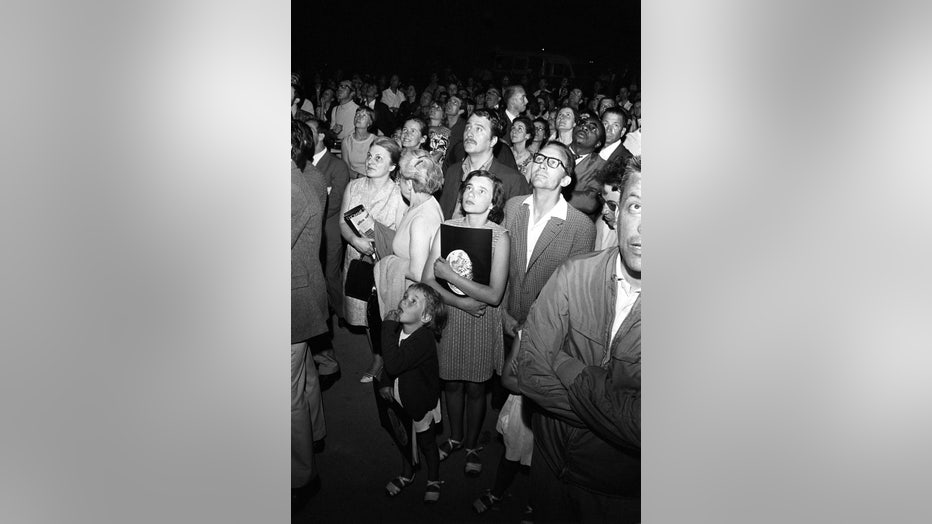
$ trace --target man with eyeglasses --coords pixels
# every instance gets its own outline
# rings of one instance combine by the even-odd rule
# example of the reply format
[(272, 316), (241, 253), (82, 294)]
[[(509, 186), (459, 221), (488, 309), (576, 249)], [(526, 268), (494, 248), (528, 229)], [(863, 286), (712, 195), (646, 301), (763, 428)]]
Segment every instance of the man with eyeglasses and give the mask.
[[(569, 258), (593, 251), (595, 228), (589, 217), (568, 205), (560, 190), (570, 184), (573, 176), (573, 154), (565, 144), (554, 141), (544, 144), (540, 152), (534, 155), (530, 169), (531, 195), (514, 196), (505, 205), (503, 226), (510, 230), (512, 241), (509, 262), (508, 289), (501, 305), (505, 348), (511, 348), (526, 319), (532, 305), (555, 270)], [(493, 504), (502, 499), (523, 462), (527, 462), (528, 456), (522, 456), (519, 450), (505, 449), (500, 457), (494, 485), (487, 495)], [(501, 399), (501, 403), (510, 402), (509, 407), (522, 402), (515, 390), (508, 401)], [(517, 387), (507, 379), (503, 386), (510, 389)], [(493, 407), (496, 394), (493, 389)]]
[(603, 185), (600, 199), (603, 204), (601, 210), (601, 215), (596, 221), (596, 234), (595, 249), (600, 251), (608, 248), (617, 247), (617, 237), (615, 229), (617, 208), (621, 193), (624, 170), (628, 159), (608, 162), (600, 171), (595, 178)]
[(620, 185), (622, 189), (616, 224), (618, 247), (590, 253), (567, 261), (556, 270), (532, 305), (520, 337), (520, 348), (517, 358), (517, 379), (520, 392), (540, 407), (532, 415), (534, 446), (531, 468), (532, 502), (535, 520), (549, 522), (586, 522), (639, 523), (640, 519), (641, 289), (641, 168), (639, 155), (628, 162)]
[(606, 162), (597, 154), (605, 141), (605, 130), (600, 121), (593, 116), (589, 115), (581, 119), (573, 131), (573, 140), (571, 147), (577, 156), (575, 170), (575, 184), (569, 187), (570, 194), (569, 201), (571, 205), (586, 214), (594, 221), (599, 213), (599, 204), (598, 197), (601, 192), (601, 185), (596, 181), (595, 176), (598, 171)]
[(355, 90), (350, 80), (341, 80), (338, 86), (336, 96), (337, 103), (331, 109), (330, 114), (331, 130), (335, 133), (337, 138), (336, 143), (341, 143), (343, 139), (353, 133), (354, 129), (354, 121), (356, 112), (359, 107), (353, 100), (355, 94)]

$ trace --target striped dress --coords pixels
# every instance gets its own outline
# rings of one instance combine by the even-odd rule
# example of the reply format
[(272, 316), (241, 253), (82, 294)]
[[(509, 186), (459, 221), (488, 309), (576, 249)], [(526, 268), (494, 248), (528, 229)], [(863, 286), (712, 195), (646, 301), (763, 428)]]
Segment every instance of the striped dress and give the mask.
[[(494, 371), (500, 374), (503, 366), (504, 355), (503, 346), (502, 317), (499, 307), (486, 306), (484, 315), (477, 318), (455, 307), (447, 306), (448, 322), (439, 344), (438, 353), (441, 379), (451, 381), (461, 381), (482, 382), (489, 379)], [(492, 230), (492, 248), (493, 258), (499, 240), (506, 229), (492, 222), (487, 222), (484, 227)], [(465, 218), (458, 218), (444, 222), (452, 225), (466, 227)]]

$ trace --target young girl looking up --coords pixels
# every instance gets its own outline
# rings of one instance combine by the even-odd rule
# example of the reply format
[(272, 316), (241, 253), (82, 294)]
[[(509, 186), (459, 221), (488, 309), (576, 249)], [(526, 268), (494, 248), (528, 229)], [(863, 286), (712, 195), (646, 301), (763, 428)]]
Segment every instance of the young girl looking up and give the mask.
[[(425, 284), (415, 283), (408, 287), (397, 309), (388, 313), (382, 325), (382, 337), (384, 368), (388, 376), (378, 393), (387, 401), (398, 403), (413, 422), (418, 447), (423, 454), (427, 469), (427, 480), (424, 503), (436, 503), (440, 497), (439, 456), (434, 424), (441, 420), (439, 368), (435, 338), (439, 336), (446, 323), (447, 316), (443, 301), (437, 292)], [(402, 474), (389, 482), (385, 488), (388, 496), (395, 496), (414, 481), (414, 466), (408, 459), (409, 455), (402, 449)]]

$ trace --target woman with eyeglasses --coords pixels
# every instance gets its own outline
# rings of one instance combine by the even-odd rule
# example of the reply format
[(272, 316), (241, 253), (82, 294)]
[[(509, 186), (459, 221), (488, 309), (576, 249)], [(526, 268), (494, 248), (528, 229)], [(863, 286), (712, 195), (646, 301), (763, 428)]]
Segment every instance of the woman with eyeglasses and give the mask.
[(369, 131), (375, 119), (375, 111), (368, 107), (364, 106), (357, 109), (354, 119), (354, 132), (343, 139), (341, 145), (341, 157), (351, 170), (351, 177), (355, 179), (364, 177), (366, 172), (366, 159), (372, 144), (377, 137)]
[[(441, 378), (444, 384), (449, 432), (448, 439), (439, 445), (441, 462), (458, 449), (465, 448), (465, 474), (478, 477), (482, 469), (478, 439), (486, 413), (485, 383), (495, 373), (501, 373), (504, 359), (503, 348), (502, 315), (499, 308), (507, 283), (510, 243), (508, 231), (500, 225), (504, 217), (504, 190), (501, 180), (487, 171), (477, 170), (469, 173), (462, 185), (460, 195), (464, 216), (443, 223), (456, 228), (491, 229), (492, 257), (488, 284), (482, 284), (460, 275), (450, 263), (457, 260), (452, 253), (445, 259), (441, 257), (442, 227), (434, 237), (428, 262), (425, 266), (422, 281), (438, 291), (447, 305), (449, 320), (438, 351)], [(462, 292), (462, 296), (452, 292), (436, 280), (443, 279)]]
[[(397, 171), (401, 155), (401, 149), (395, 141), (387, 137), (378, 137), (373, 142), (366, 156), (364, 176), (350, 181), (346, 187), (341, 209), (341, 215), (361, 204), (373, 219), (392, 230), (396, 230), (401, 221), (408, 206), (404, 202), (400, 189), (390, 176)], [(351, 261), (358, 259), (364, 259), (372, 263), (377, 255), (373, 238), (357, 236), (346, 222), (342, 221), (340, 225), (341, 235), (348, 244), (344, 262), (344, 287)], [(367, 303), (346, 295), (344, 302), (344, 318), (348, 325), (368, 328)], [(370, 382), (381, 371), (379, 362), (374, 358), (368, 373), (363, 376), (362, 382)], [(369, 336), (369, 343), (374, 352), (378, 354), (378, 345)], [(366, 334), (378, 339), (379, 333), (370, 333)]]

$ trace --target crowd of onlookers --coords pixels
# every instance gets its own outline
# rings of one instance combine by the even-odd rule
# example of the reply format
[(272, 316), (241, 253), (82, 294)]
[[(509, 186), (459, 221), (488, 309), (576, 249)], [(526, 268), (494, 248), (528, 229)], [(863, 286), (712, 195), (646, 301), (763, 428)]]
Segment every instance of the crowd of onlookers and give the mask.
[[(546, 79), (486, 82), (432, 74), (425, 86), (401, 82), (398, 74), (376, 78), (338, 73), (328, 78), (292, 75), (292, 487), (298, 503), (304, 503), (317, 476), (314, 445), (326, 433), (321, 391), (340, 377), (339, 348), (333, 348), (327, 324), (335, 314), (338, 327), (365, 331), (372, 352), (371, 365), (358, 381), (374, 384), (381, 417), (401, 424), (383, 424), (392, 434), (404, 459), (402, 472), (386, 484), (385, 493), (393, 497), (412, 484), (421, 459), (425, 468), (424, 503), (438, 502), (441, 492), (439, 462), (462, 451), (467, 475), (479, 475), (484, 464), (496, 467), (495, 484), (476, 497), (473, 507), (478, 514), (499, 507), (520, 466), (530, 466), (531, 497), (524, 520), (640, 522), (640, 327), (641, 97), (636, 83), (611, 89), (599, 80), (583, 88), (566, 79), (551, 87)], [(501, 457), (484, 457), (478, 436), (491, 402), (506, 449)], [(477, 239), (489, 258), (462, 261), (453, 235)], [(447, 437), (440, 439), (436, 425), (442, 421)]]

